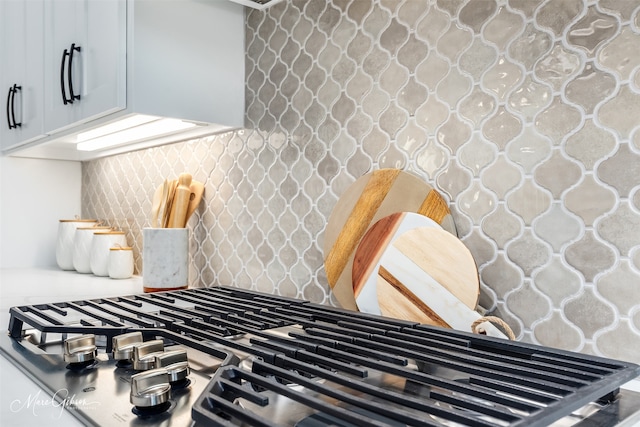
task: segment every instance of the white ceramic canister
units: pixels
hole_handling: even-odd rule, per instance
[[[75,231],[79,227],[87,227],[98,223],[98,220],[88,219],[84,220],[80,219],[74,219],[72,220],[59,220],[56,248],[56,261],[58,266],[63,270],[74,270],[73,261],[73,255]]]
[[[95,232],[91,243],[90,262],[91,272],[97,276],[109,276],[108,267],[110,248],[119,245],[122,247],[126,247],[127,245],[125,233],[121,231],[110,231],[105,233]]]
[[[189,249],[189,228],[143,228],[143,291],[148,292],[164,291],[178,289],[184,289],[188,287]]]
[[[91,246],[94,234],[97,232],[102,233],[111,231],[111,227],[105,226],[96,226],[90,227],[78,227],[75,232],[74,238],[73,257],[73,268],[79,273],[85,273],[83,274],[91,273],[90,258]]]
[[[118,245],[110,248],[108,267],[108,273],[110,278],[115,279],[125,279],[129,278],[133,275],[134,267],[133,251],[131,247],[123,247]]]

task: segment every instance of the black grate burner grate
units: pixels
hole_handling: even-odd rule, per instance
[[[139,329],[147,339],[160,337],[199,350],[224,361],[192,409],[192,418],[198,424],[224,426],[235,425],[266,426],[281,425],[279,420],[269,414],[269,408],[286,403],[286,407],[303,415],[292,424],[302,427],[332,425],[349,427],[391,425],[547,426],[592,402],[616,399],[618,386],[640,375],[640,366],[619,361],[396,320],[319,305],[300,300],[269,295],[233,288],[214,287],[209,288],[17,307],[10,308],[9,332],[13,338],[20,339],[26,327],[38,330],[45,339],[47,334],[91,333],[106,337],[106,351],[111,352],[111,337]],[[250,368],[241,363],[235,353],[250,355]],[[295,326],[284,335],[274,335],[272,329]],[[243,340],[235,338],[244,335],[250,338]]]

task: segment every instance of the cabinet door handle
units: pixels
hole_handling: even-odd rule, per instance
[[[11,120],[10,112],[11,102],[11,98],[13,90],[13,87],[10,87],[9,90],[7,97],[6,110],[6,115],[9,129],[13,129],[13,126]]]
[[[66,97],[65,87],[64,76],[64,70],[65,60],[69,53],[67,49],[64,49],[62,56],[61,62],[60,73],[60,84],[62,96],[63,104],[66,105],[73,102],[72,100],[68,100]]]
[[[21,121],[20,123],[16,122],[15,115],[15,96],[18,90],[21,90],[21,86],[16,85],[15,83],[13,86],[13,93],[11,97],[11,115],[13,123],[13,128],[21,127]]]
[[[80,100],[81,96],[79,95],[75,95],[74,93],[72,79],[72,65],[73,61],[74,51],[81,52],[81,47],[76,45],[72,42],[70,49],[68,65],[68,84],[70,97],[69,102],[72,103],[75,99]]]

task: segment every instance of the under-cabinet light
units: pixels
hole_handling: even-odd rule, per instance
[[[106,125],[86,132],[80,133],[77,138],[78,142],[76,148],[82,151],[93,151],[116,146],[123,145],[146,139],[180,131],[196,126],[195,123],[187,122],[177,119],[163,118],[152,116],[136,115],[111,124]]]
[[[160,119],[161,117],[138,114],[136,114],[131,116],[96,128],[91,130],[79,133],[76,138],[77,142],[83,142],[125,130],[131,128]]]

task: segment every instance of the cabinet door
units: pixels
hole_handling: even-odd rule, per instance
[[[80,0],[52,0],[45,2],[44,20],[45,44],[44,42],[45,74],[45,128],[48,133],[63,128],[79,119],[79,99],[71,99],[70,89],[77,93],[81,85],[82,76],[80,72],[83,60],[81,52],[73,51],[73,58],[70,51],[72,45],[80,49],[86,46],[81,24],[84,1]],[[72,83],[72,88],[69,87],[69,79]]]
[[[126,66],[126,5],[124,0],[53,0],[45,3],[45,130],[52,133],[112,112],[125,107],[126,91],[125,80]]]
[[[43,0],[32,0],[30,1],[0,1],[0,62],[2,69],[0,76],[0,94],[2,94],[2,121],[0,121],[0,149],[5,149],[43,137],[43,29]],[[9,89],[15,87],[11,94]]]
[[[87,120],[96,118],[126,108],[126,102],[126,0],[97,1],[86,0],[86,10],[87,48],[84,54],[83,71],[82,101],[79,105],[82,109],[81,118]]]

